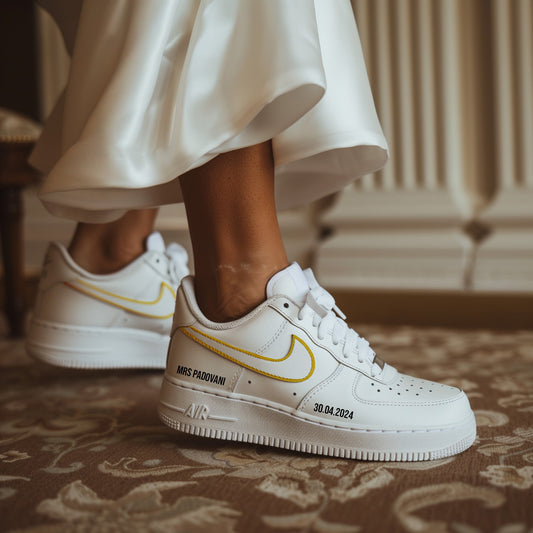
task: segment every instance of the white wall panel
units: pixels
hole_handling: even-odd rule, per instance
[[[332,230],[332,237],[320,246],[316,255],[316,266],[322,281],[332,287],[419,289],[454,289],[489,291],[532,291],[533,256],[530,251],[533,243],[533,4],[531,0],[353,0],[378,111],[392,153],[386,169],[343,191],[333,209],[323,215],[323,224]]]

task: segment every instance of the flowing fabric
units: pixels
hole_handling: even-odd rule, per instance
[[[130,210],[182,201],[178,176],[209,161],[218,154],[272,139],[276,178],[276,201],[279,209],[297,206],[338,190],[360,176],[381,168],[387,160],[387,145],[375,111],[355,21],[349,0],[92,0],[84,2],[42,0],[59,25],[72,58],[67,86],[48,120],[30,161],[47,175],[39,196],[52,213],[86,222],[107,222]]]

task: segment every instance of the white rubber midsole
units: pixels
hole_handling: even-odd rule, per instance
[[[165,368],[169,337],[158,333],[128,328],[106,328],[74,326],[53,323],[32,319],[28,331],[26,345],[27,352],[33,357],[58,366],[77,368]]]
[[[328,424],[327,419],[319,423],[303,418],[296,413],[278,409],[258,403],[257,399],[250,401],[230,397],[227,393],[211,393],[175,383],[165,377],[162,386],[158,411],[163,422],[175,429],[204,436],[258,443],[321,454],[364,459],[391,460],[416,460],[435,459],[458,453],[471,445],[475,438],[476,428],[473,414],[456,426],[424,431],[384,431],[344,428]]]

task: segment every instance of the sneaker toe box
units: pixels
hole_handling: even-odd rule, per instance
[[[394,380],[386,383],[364,377],[357,380],[354,389],[354,394],[360,406],[359,410],[361,421],[370,426],[378,426],[384,429],[399,430],[429,430],[445,428],[462,424],[472,416],[469,400],[463,391],[455,387],[412,377],[397,373]]]

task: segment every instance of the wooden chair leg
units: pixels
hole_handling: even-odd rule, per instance
[[[23,188],[16,186],[5,186],[0,189],[0,230],[2,245],[2,251],[4,271],[5,301],[5,309],[9,325],[10,335],[15,337],[22,336],[24,332],[25,305],[24,294],[23,249],[23,235],[22,224],[23,212],[21,192]]]

